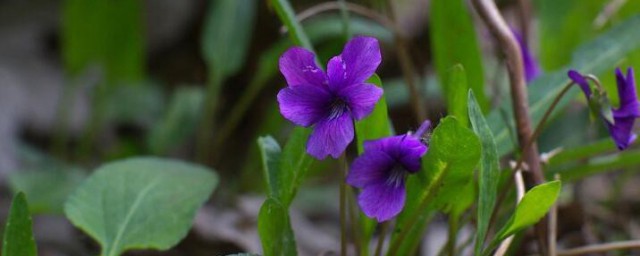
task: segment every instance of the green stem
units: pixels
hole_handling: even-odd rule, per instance
[[[222,73],[216,68],[212,68],[209,73],[209,82],[206,93],[204,110],[198,133],[196,145],[196,160],[201,163],[211,163],[210,157],[212,156],[211,151],[213,140],[213,130],[215,122],[215,115],[220,92],[224,79]]]
[[[95,93],[92,97],[94,101],[88,126],[85,131],[79,145],[77,154],[80,159],[86,160],[92,153],[92,146],[102,127],[106,113],[107,93],[109,83],[108,81],[104,81],[96,86]]]
[[[389,224],[389,222],[388,221],[381,223],[381,229],[376,247],[375,251],[374,256],[381,256],[382,249],[387,231]]]
[[[66,158],[68,151],[67,145],[68,141],[68,131],[69,117],[70,111],[73,107],[73,103],[75,103],[75,96],[77,91],[76,82],[72,81],[64,86],[63,90],[58,106],[56,113],[56,117],[55,134],[54,136],[51,150],[53,154],[62,159]]]
[[[524,151],[534,143],[537,139],[545,125],[547,120],[548,120],[556,106],[568,91],[574,83],[571,81],[567,83],[558,95],[556,96],[551,104],[544,114],[542,118],[539,122],[531,136],[526,142],[522,148],[522,151]],[[524,159],[525,158],[521,156],[518,161],[514,169],[515,170],[519,170],[522,166]]]
[[[449,224],[448,236],[447,245],[446,244],[447,248],[448,255],[452,256],[455,255],[458,226],[459,219],[458,216],[453,216],[453,213],[451,217],[450,215]]]
[[[387,255],[397,255],[401,244],[405,239],[410,230],[416,225],[420,216],[421,210],[426,209],[431,200],[435,195],[436,190],[439,188],[441,183],[444,176],[446,170],[437,174],[433,182],[430,183],[424,196],[417,209],[413,214],[409,216],[408,221],[403,225],[398,234],[397,238],[391,245],[388,251]]]
[[[346,211],[346,191],[347,187],[345,182],[347,171],[346,152],[341,155],[340,159],[340,163],[341,175],[339,196],[340,206],[340,218],[341,240],[341,256],[347,256],[347,234]]]
[[[352,37],[352,33],[350,27],[350,19],[348,9],[346,5],[346,1],[344,0],[338,0],[338,3],[340,8],[340,12],[343,23],[343,30],[345,37],[346,40],[348,40]]]

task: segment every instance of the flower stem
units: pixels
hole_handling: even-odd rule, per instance
[[[347,256],[347,228],[346,217],[347,219],[346,212],[346,191],[347,187],[345,182],[346,178],[347,170],[346,153],[343,153],[340,157],[340,167],[341,171],[339,197],[340,219],[341,241],[341,256]]]
[[[398,255],[398,251],[400,246],[411,229],[413,229],[417,223],[419,219],[421,211],[422,210],[426,209],[431,200],[435,195],[436,190],[440,187],[444,173],[447,171],[443,171],[436,174],[433,181],[428,186],[425,194],[416,211],[413,212],[399,231],[397,238],[390,246],[387,255]]]
[[[566,94],[573,84],[573,82],[568,82],[564,87],[558,95],[556,96],[551,104],[544,114],[542,118],[537,125],[533,133],[523,148],[527,148],[528,147],[537,140],[537,138],[540,134],[546,123],[549,118],[557,105],[564,96]],[[521,156],[515,166],[514,170],[517,171],[521,169],[524,159],[525,158]]]
[[[381,224],[381,228],[378,240],[375,251],[374,256],[380,256],[382,252],[382,249],[387,231],[389,224],[389,223],[390,222],[386,221]]]

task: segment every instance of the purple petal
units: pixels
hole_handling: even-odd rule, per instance
[[[324,159],[327,155],[331,155],[334,158],[338,158],[344,151],[348,145],[353,140],[354,134],[353,121],[350,114],[348,112],[344,112],[343,114],[334,118],[324,118],[317,123],[307,143],[307,153],[320,160]]]
[[[388,178],[388,173],[395,163],[395,162],[389,155],[382,151],[376,150],[365,151],[365,152],[353,161],[349,172],[345,181],[352,186],[362,188],[371,184],[380,183],[386,181]]]
[[[327,65],[327,70],[328,84],[330,89],[335,92],[346,86],[348,86],[347,81],[346,65],[344,61],[341,56],[335,56],[330,59]]]
[[[348,42],[340,55],[344,65],[342,65],[346,73],[344,85],[358,84],[362,83],[374,74],[375,71],[381,62],[381,55],[378,40],[372,37],[357,36]],[[329,78],[337,80],[341,77]]]
[[[519,44],[523,60],[526,81],[529,82],[533,80],[538,77],[541,73],[541,69],[538,62],[529,50],[522,37],[515,29],[511,28],[512,32]]]
[[[619,108],[613,110],[615,117],[640,117],[640,112],[638,98],[636,90],[633,72],[632,68],[628,68],[626,80],[619,68],[618,68],[616,71],[616,75],[618,92],[620,104]]]
[[[384,182],[365,187],[358,197],[358,202],[362,210],[368,217],[377,219],[378,222],[384,222],[396,216],[403,208],[405,201],[405,191],[404,184],[397,186],[390,185]]]
[[[614,118],[616,124],[611,124],[606,122],[610,134],[612,138],[617,146],[619,150],[624,150],[636,139],[636,135],[632,131],[634,123],[636,117],[627,117],[625,118]]]
[[[338,93],[339,97],[345,100],[349,107],[353,116],[357,121],[369,115],[373,110],[376,104],[381,97],[383,93],[382,89],[372,84],[363,83],[365,84],[357,84],[342,88]]]
[[[569,78],[581,88],[587,98],[590,98],[591,94],[591,90],[588,82],[584,77],[583,75],[578,72],[574,70],[570,70],[568,73]]]
[[[326,83],[326,77],[323,70],[317,67],[315,61],[315,57],[313,53],[301,47],[292,47],[281,56],[279,60],[279,68],[286,80],[289,86],[306,85],[324,86]]]
[[[386,153],[403,166],[408,172],[415,172],[420,170],[421,166],[421,158],[426,152],[428,148],[416,137],[405,135],[399,135],[397,136],[390,137],[369,141],[365,141],[363,147],[364,145],[365,152],[378,150]]]
[[[328,105],[332,99],[332,97],[326,89],[322,87],[306,84],[302,85],[292,86],[281,89],[277,96],[278,101],[281,114],[287,119],[298,125],[308,127],[322,119],[326,114],[326,110]]]

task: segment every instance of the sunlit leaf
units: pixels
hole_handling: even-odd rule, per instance
[[[218,182],[217,176],[211,169],[175,160],[146,157],[128,159],[106,164],[97,169],[69,198],[65,205],[66,216],[76,226],[84,231],[98,242],[102,249],[101,256],[117,256],[130,249],[152,249],[165,250],[172,247],[185,237],[192,224],[196,212],[209,197]]]

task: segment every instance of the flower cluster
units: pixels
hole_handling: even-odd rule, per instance
[[[640,117],[640,104],[638,100],[634,78],[633,69],[628,68],[626,78],[618,67],[616,73],[618,94],[620,104],[618,108],[610,109],[614,116],[612,121],[600,114],[606,125],[611,136],[619,150],[624,150],[636,139],[636,135],[632,131],[635,119]],[[581,88],[588,100],[594,95],[589,84],[585,76],[574,70],[567,72],[570,79]]]

